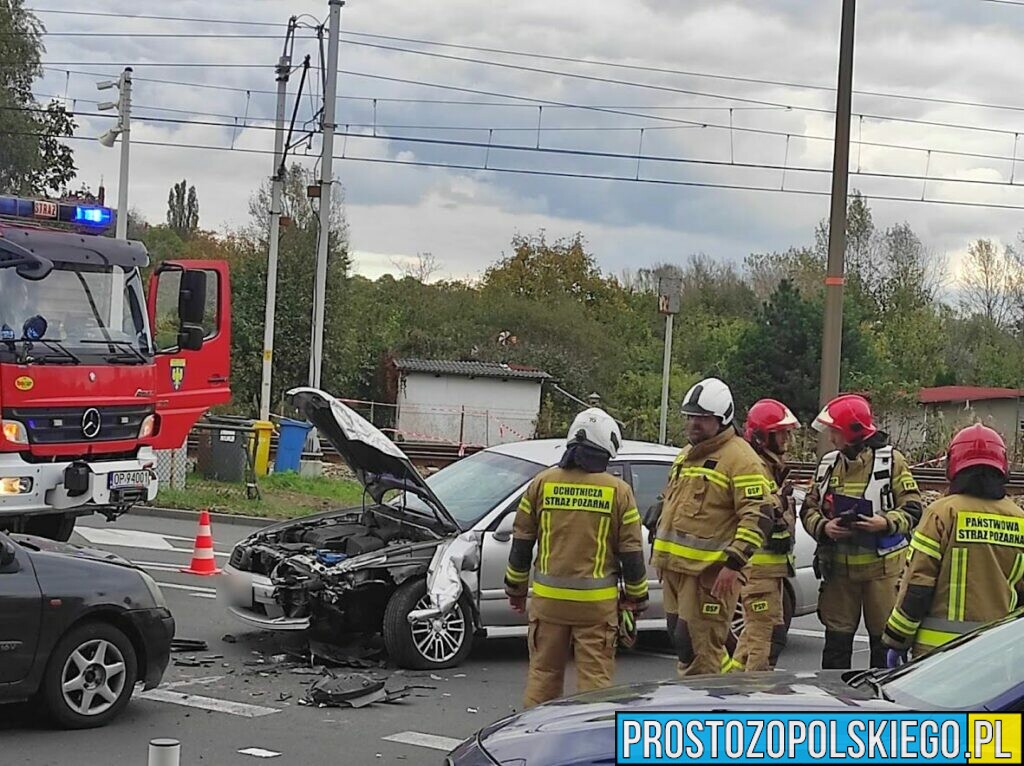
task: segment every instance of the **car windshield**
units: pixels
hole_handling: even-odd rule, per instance
[[[137,271],[114,266],[55,263],[52,271],[42,280],[30,280],[20,276],[15,268],[0,268],[0,341],[7,341],[0,349],[6,354],[23,352],[21,341],[26,338],[33,343],[31,359],[35,364],[61,361],[63,357],[92,357],[88,361],[137,361],[151,349],[141,281]]]
[[[1006,620],[928,655],[882,681],[884,693],[896,701],[916,709],[981,710],[988,703],[1024,683],[1024,610],[1014,618]]]
[[[493,508],[525,484],[543,468],[539,464],[497,453],[484,451],[463,459],[444,468],[425,480],[428,485],[463,529],[468,529]],[[433,513],[421,499],[409,494],[405,500],[406,508],[429,515]],[[399,499],[391,502],[396,506],[403,502]]]

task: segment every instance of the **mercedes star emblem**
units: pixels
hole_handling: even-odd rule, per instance
[[[89,408],[84,413],[82,417],[81,429],[84,437],[91,439],[95,438],[100,433],[101,427],[101,416],[99,411],[95,408]]]

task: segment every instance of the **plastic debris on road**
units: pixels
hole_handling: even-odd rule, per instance
[[[261,748],[253,747],[249,748],[243,749],[237,751],[239,754],[248,755],[259,758],[274,758],[280,756],[282,753]]]

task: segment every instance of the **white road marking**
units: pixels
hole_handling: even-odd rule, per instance
[[[240,754],[249,755],[260,758],[272,758],[280,756],[281,752],[272,751],[261,748],[257,748],[248,748],[236,751]]]
[[[192,679],[184,679],[179,681],[163,683],[157,688],[164,689],[170,689],[193,685],[204,685],[216,683],[224,678],[224,676],[212,676]]]
[[[816,638],[825,638],[825,631],[802,629],[794,628],[790,628],[788,632],[791,634],[800,636]],[[869,639],[867,636],[859,635],[855,635],[854,641],[868,643]]]
[[[181,590],[197,593],[203,593],[216,594],[216,589],[197,586],[193,586],[174,583],[169,583],[158,581],[156,582],[161,588],[165,588]]]
[[[85,527],[79,527],[75,532],[89,542],[94,544],[157,550],[173,550],[172,546],[163,535],[137,530],[118,528],[114,529]]]
[[[449,752],[459,745],[463,740],[431,734],[412,731],[406,731],[383,737],[382,740],[411,745]]]
[[[246,718],[255,718],[280,713],[278,709],[197,695],[187,694],[160,688],[136,695],[140,698],[152,701],[163,702],[228,714]]]
[[[217,599],[216,593],[190,593],[192,597],[208,599]]]
[[[194,538],[186,538],[174,535],[153,533],[139,530],[120,528],[113,529],[89,527],[81,527],[74,530],[88,542],[97,545],[104,545],[142,549],[180,552],[192,555],[193,548],[180,548],[172,546],[169,540],[181,541],[194,543]],[[215,555],[228,556],[229,554],[215,551]]]

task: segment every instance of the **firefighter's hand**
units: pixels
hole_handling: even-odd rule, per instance
[[[509,602],[512,610],[519,614],[524,614],[526,607],[526,596],[517,596],[509,595]]]
[[[739,571],[731,569],[727,567],[722,567],[717,576],[711,590],[712,597],[716,599],[723,600],[727,597],[731,596],[739,584]]]
[[[876,514],[869,517],[860,517],[853,525],[857,530],[874,534],[885,533],[888,529],[888,522],[885,516]]]
[[[847,539],[851,537],[853,533],[848,529],[842,526],[839,519],[831,519],[826,524],[824,530],[826,536],[835,541]]]

